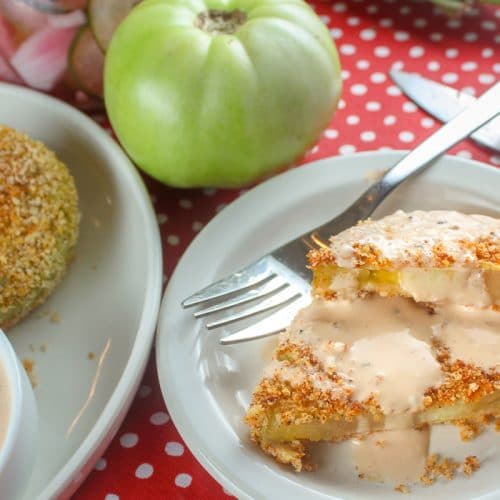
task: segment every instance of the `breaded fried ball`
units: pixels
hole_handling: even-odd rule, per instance
[[[0,125],[0,328],[9,329],[49,296],[63,276],[73,252],[78,236],[79,215],[77,193],[74,181],[67,168],[44,144],[6,126]]]

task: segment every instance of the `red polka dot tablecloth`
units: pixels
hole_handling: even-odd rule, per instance
[[[383,0],[347,0],[343,2],[310,2],[328,28],[340,54],[344,87],[338,111],[320,140],[307,154],[301,164],[333,155],[344,155],[366,150],[411,148],[437,128],[439,124],[406,99],[388,77],[388,69],[395,68],[415,72],[478,96],[500,78],[500,7],[473,7],[460,18],[449,18],[429,3],[421,1]],[[144,378],[126,419],[108,449],[74,496],[74,500],[99,499],[106,500],[227,498],[228,494],[199,464],[187,448],[170,418],[161,395],[152,353]],[[160,226],[164,251],[165,283],[168,280],[179,258],[196,234],[222,208],[239,196],[241,190],[174,190],[161,185],[145,176]],[[464,141],[452,149],[450,153],[500,166],[500,153],[479,147],[470,141]],[[106,128],[108,123],[103,115],[94,118]]]

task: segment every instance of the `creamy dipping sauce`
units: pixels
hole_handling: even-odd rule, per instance
[[[430,434],[429,427],[421,430],[411,429],[378,432],[370,434],[363,439],[355,439],[351,440],[353,460],[357,471],[364,478],[376,481],[390,482],[395,485],[418,481],[424,471],[429,448]]]
[[[425,392],[428,388],[439,385],[442,381],[441,368],[435,357],[432,344],[435,339],[449,349],[451,358],[473,363],[485,369],[498,367],[500,363],[500,314],[492,310],[450,305],[442,305],[431,311],[409,299],[398,297],[388,298],[375,295],[363,299],[330,301],[317,299],[297,314],[289,330],[290,339],[311,346],[313,354],[321,363],[325,371],[333,370],[341,376],[345,385],[352,387],[355,399],[363,401],[373,394],[385,414],[397,414],[416,411],[421,408]],[[293,367],[282,367],[281,376],[293,380]]]
[[[11,409],[11,398],[10,389],[8,384],[7,377],[5,370],[2,364],[0,362],[0,449],[1,449],[6,436]]]

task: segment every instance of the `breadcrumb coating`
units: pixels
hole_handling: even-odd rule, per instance
[[[500,220],[480,215],[468,215],[450,211],[419,211],[407,213],[399,211],[377,221],[367,220],[332,237],[330,247],[310,251],[308,255],[309,264],[313,270],[322,264],[335,265],[346,268],[387,269],[398,269],[409,267],[445,268],[456,266],[464,266],[480,268],[500,265]]]
[[[66,167],[46,146],[22,133],[0,124],[0,327],[6,329],[14,325],[34,308],[46,299],[63,276],[77,240],[79,217],[77,193],[74,181]]]

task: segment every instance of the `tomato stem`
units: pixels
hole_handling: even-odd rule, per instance
[[[242,11],[237,9],[232,11],[228,11],[213,9],[209,9],[208,11],[199,13],[195,21],[195,26],[200,29],[210,34],[234,34],[240,26],[244,24],[247,18],[246,14]]]

